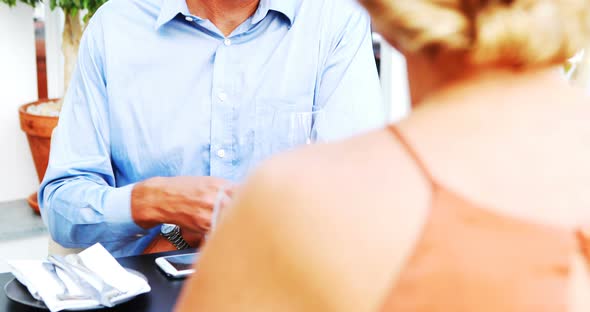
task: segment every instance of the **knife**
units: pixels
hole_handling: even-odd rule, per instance
[[[52,263],[57,267],[63,270],[77,285],[81,287],[84,292],[89,295],[94,299],[98,301],[102,305],[108,307],[113,307],[114,305],[107,297],[102,296],[101,292],[94,287],[74,270],[72,266],[62,257],[58,255],[50,255],[47,260]]]
[[[57,273],[56,267],[53,263],[47,262],[43,262],[42,264],[45,270],[51,275],[54,280],[58,282],[59,286],[63,292],[56,294],[57,300],[74,300],[93,299],[86,294],[75,295],[71,294],[66,284]]]

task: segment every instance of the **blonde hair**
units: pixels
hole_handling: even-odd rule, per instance
[[[533,66],[565,62],[570,57],[587,44],[590,34],[590,0],[360,0],[372,15],[375,23],[382,34],[402,50],[409,52],[426,52],[435,56],[441,52],[464,53],[471,64],[479,65]]]

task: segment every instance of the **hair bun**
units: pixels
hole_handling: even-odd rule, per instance
[[[508,4],[503,4],[499,1],[489,1],[495,4],[487,5],[478,13],[474,20],[475,38],[472,49],[471,58],[472,62],[478,64],[496,63],[521,66],[563,62],[581,48],[589,35],[588,23],[582,20],[580,14],[589,20],[589,1],[585,0],[574,1],[566,0],[518,0]]]
[[[498,64],[512,66],[532,66],[544,64],[564,62],[587,43],[590,32],[590,0],[361,0],[372,14],[383,35],[391,40],[402,49],[411,52],[464,52],[472,63],[479,65]]]

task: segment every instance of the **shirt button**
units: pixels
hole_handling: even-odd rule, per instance
[[[217,156],[221,158],[224,158],[225,156],[225,150],[223,149],[219,149],[217,152]]]
[[[220,92],[218,95],[219,100],[223,102],[227,100],[227,94],[223,92]]]
[[[230,46],[232,43],[232,41],[228,38],[227,37],[224,41],[224,45],[226,46]]]
[[[194,20],[192,17],[188,16],[187,17],[186,15],[185,20],[189,22],[193,22]]]

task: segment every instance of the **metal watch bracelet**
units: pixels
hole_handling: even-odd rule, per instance
[[[161,234],[163,236],[168,240],[179,250],[188,249],[192,247],[186,242],[182,236],[180,231],[180,227],[176,226],[172,232],[167,235]]]

